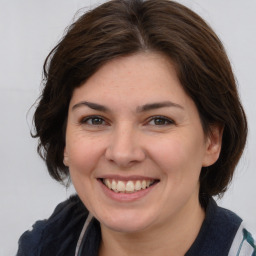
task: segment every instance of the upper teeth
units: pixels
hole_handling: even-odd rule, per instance
[[[144,189],[148,188],[150,185],[154,183],[154,181],[152,180],[142,180],[130,181],[132,180],[126,181],[121,181],[119,180],[117,181],[113,179],[114,180],[107,179],[103,179],[103,183],[110,189],[116,192],[123,192],[130,193]]]

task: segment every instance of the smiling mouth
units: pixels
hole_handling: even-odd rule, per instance
[[[100,179],[103,184],[109,189],[115,192],[116,193],[134,193],[143,190],[145,190],[151,186],[152,186],[160,181],[158,180],[149,180],[145,179],[141,180],[129,180],[125,181],[112,179],[105,178],[107,179]]]

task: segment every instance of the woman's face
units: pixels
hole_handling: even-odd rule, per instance
[[[116,59],[107,63],[79,88],[75,89],[69,107],[64,158],[64,163],[69,167],[72,181],[79,196],[87,208],[100,222],[104,227],[123,232],[135,232],[152,228],[173,221],[184,213],[188,214],[198,203],[199,177],[202,166],[211,165],[218,157],[211,152],[213,141],[204,134],[197,109],[193,101],[184,91],[178,79],[173,65],[165,58],[159,54],[147,53],[141,54]]]

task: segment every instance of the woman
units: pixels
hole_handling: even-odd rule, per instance
[[[70,177],[78,194],[59,205],[48,220],[35,223],[32,231],[26,231],[20,239],[18,255],[176,255],[196,256],[237,255],[256,255],[254,240],[237,215],[216,205],[211,196],[221,195],[225,192],[244,148],[247,134],[247,122],[237,91],[234,77],[223,46],[213,31],[199,16],[180,4],[165,0],[112,0],[85,14],[72,25],[65,36],[47,57],[44,68],[45,74],[45,85],[34,116],[35,136],[39,138],[38,151],[46,162],[50,175],[58,181],[63,182]]]

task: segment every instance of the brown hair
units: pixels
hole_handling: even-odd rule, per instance
[[[210,131],[211,125],[218,123],[224,127],[221,154],[216,163],[206,168],[202,168],[200,179],[200,191],[210,196],[224,193],[233,175],[234,170],[244,149],[247,135],[247,126],[246,117],[240,102],[233,73],[229,61],[222,44],[210,27],[196,14],[184,6],[175,2],[167,0],[112,0],[82,15],[75,23],[71,25],[66,34],[57,46],[49,54],[44,65],[44,79],[45,85],[34,115],[35,132],[34,137],[39,137],[38,153],[45,159],[50,175],[58,181],[63,181],[69,174],[68,168],[63,164],[63,153],[65,145],[65,130],[69,103],[74,89],[83,83],[103,65],[111,59],[140,52],[148,51],[159,52],[170,58],[175,65],[179,79],[185,91],[194,101],[198,109],[203,127],[206,134]]]

